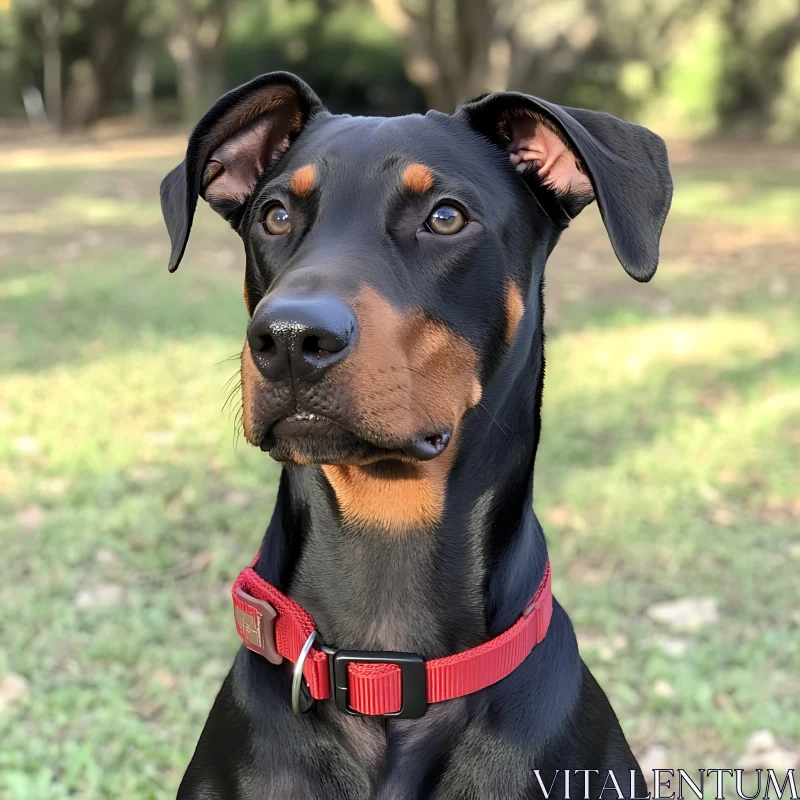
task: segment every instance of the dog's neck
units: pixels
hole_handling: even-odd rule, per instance
[[[395,532],[343,525],[334,494],[320,467],[292,465],[283,468],[275,511],[266,535],[257,571],[302,604],[313,615],[323,642],[335,648],[415,652],[426,658],[441,657],[478,644],[504,631],[515,621],[539,584],[547,557],[545,541],[531,504],[534,459],[539,437],[543,368],[542,299],[534,286],[534,305],[521,325],[512,351],[484,388],[482,404],[465,418],[447,486],[444,512],[436,526]]]

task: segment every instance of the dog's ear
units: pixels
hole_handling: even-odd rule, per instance
[[[562,107],[531,96],[509,92],[492,94],[463,105],[456,113],[465,118],[473,128],[506,151],[510,162],[530,185],[550,196],[541,204],[549,212],[553,207],[566,222],[596,198],[612,245],[619,260],[627,272],[638,281],[649,281],[658,265],[660,235],[671,203],[672,185],[664,141],[651,131],[600,112]]]
[[[185,160],[163,179],[160,190],[162,210],[171,241],[170,273],[177,269],[186,247],[199,195],[234,226],[238,225],[241,213],[260,176],[290,146],[310,117],[324,109],[320,100],[305,83],[290,73],[277,72],[263,75],[231,91],[218,100],[195,127],[189,139]]]

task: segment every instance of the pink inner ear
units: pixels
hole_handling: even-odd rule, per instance
[[[266,169],[264,148],[271,122],[268,118],[260,118],[233,135],[214,151],[206,165],[203,181],[204,197],[209,202],[222,198],[243,203],[251,193],[259,176]]]
[[[201,194],[212,207],[224,215],[229,207],[243,204],[248,199],[261,175],[289,145],[289,134],[301,125],[295,103],[285,102],[283,104],[267,111],[233,132],[213,151],[205,165],[203,177]]]
[[[542,182],[561,196],[577,194],[593,197],[593,190],[589,178],[583,171],[577,158],[562,138],[540,117],[528,114],[523,116],[514,116],[508,123],[511,140],[507,147],[510,163],[521,172],[534,164]]]

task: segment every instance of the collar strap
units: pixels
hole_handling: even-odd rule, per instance
[[[548,560],[540,586],[517,621],[502,634],[478,646],[447,657],[425,661],[419,656],[405,653],[333,650],[326,647],[311,646],[301,667],[312,698],[319,700],[333,698],[340,709],[354,714],[411,717],[421,716],[428,704],[465,696],[498,682],[515,670],[546,635],[552,614],[551,568]],[[245,645],[274,664],[280,664],[284,658],[295,664],[316,628],[314,620],[301,606],[258,575],[251,566],[241,571],[232,588],[236,628]]]

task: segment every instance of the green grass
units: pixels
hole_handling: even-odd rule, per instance
[[[744,225],[795,226],[800,218],[800,193],[797,189],[797,169],[781,172],[761,168],[732,174],[730,170],[697,170],[692,176],[687,176],[680,191],[676,193],[672,210],[673,214],[692,219],[703,217],[709,220],[718,220]]]
[[[175,277],[166,273],[167,245],[157,206],[157,186],[171,159],[70,167],[68,151],[52,174],[39,158],[0,176],[5,192],[0,198],[0,598],[0,674],[24,677],[29,691],[0,712],[0,798],[171,798],[237,645],[227,594],[231,580],[256,550],[273,503],[278,469],[260,453],[234,440],[232,415],[222,409],[244,332],[239,240],[204,207],[186,261]],[[595,211],[587,212],[565,237],[548,269],[548,361],[543,440],[537,466],[535,504],[551,545],[557,595],[573,617],[589,664],[609,694],[637,754],[663,743],[674,767],[734,766],[751,732],[768,727],[788,749],[800,744],[800,641],[797,582],[800,565],[800,353],[800,175],[783,169],[749,171],[738,158],[726,169],[686,165],[677,172],[676,213],[666,232],[659,276],[648,286],[637,286],[615,263]],[[688,632],[672,632],[645,613],[657,601],[714,597],[720,620]]]

